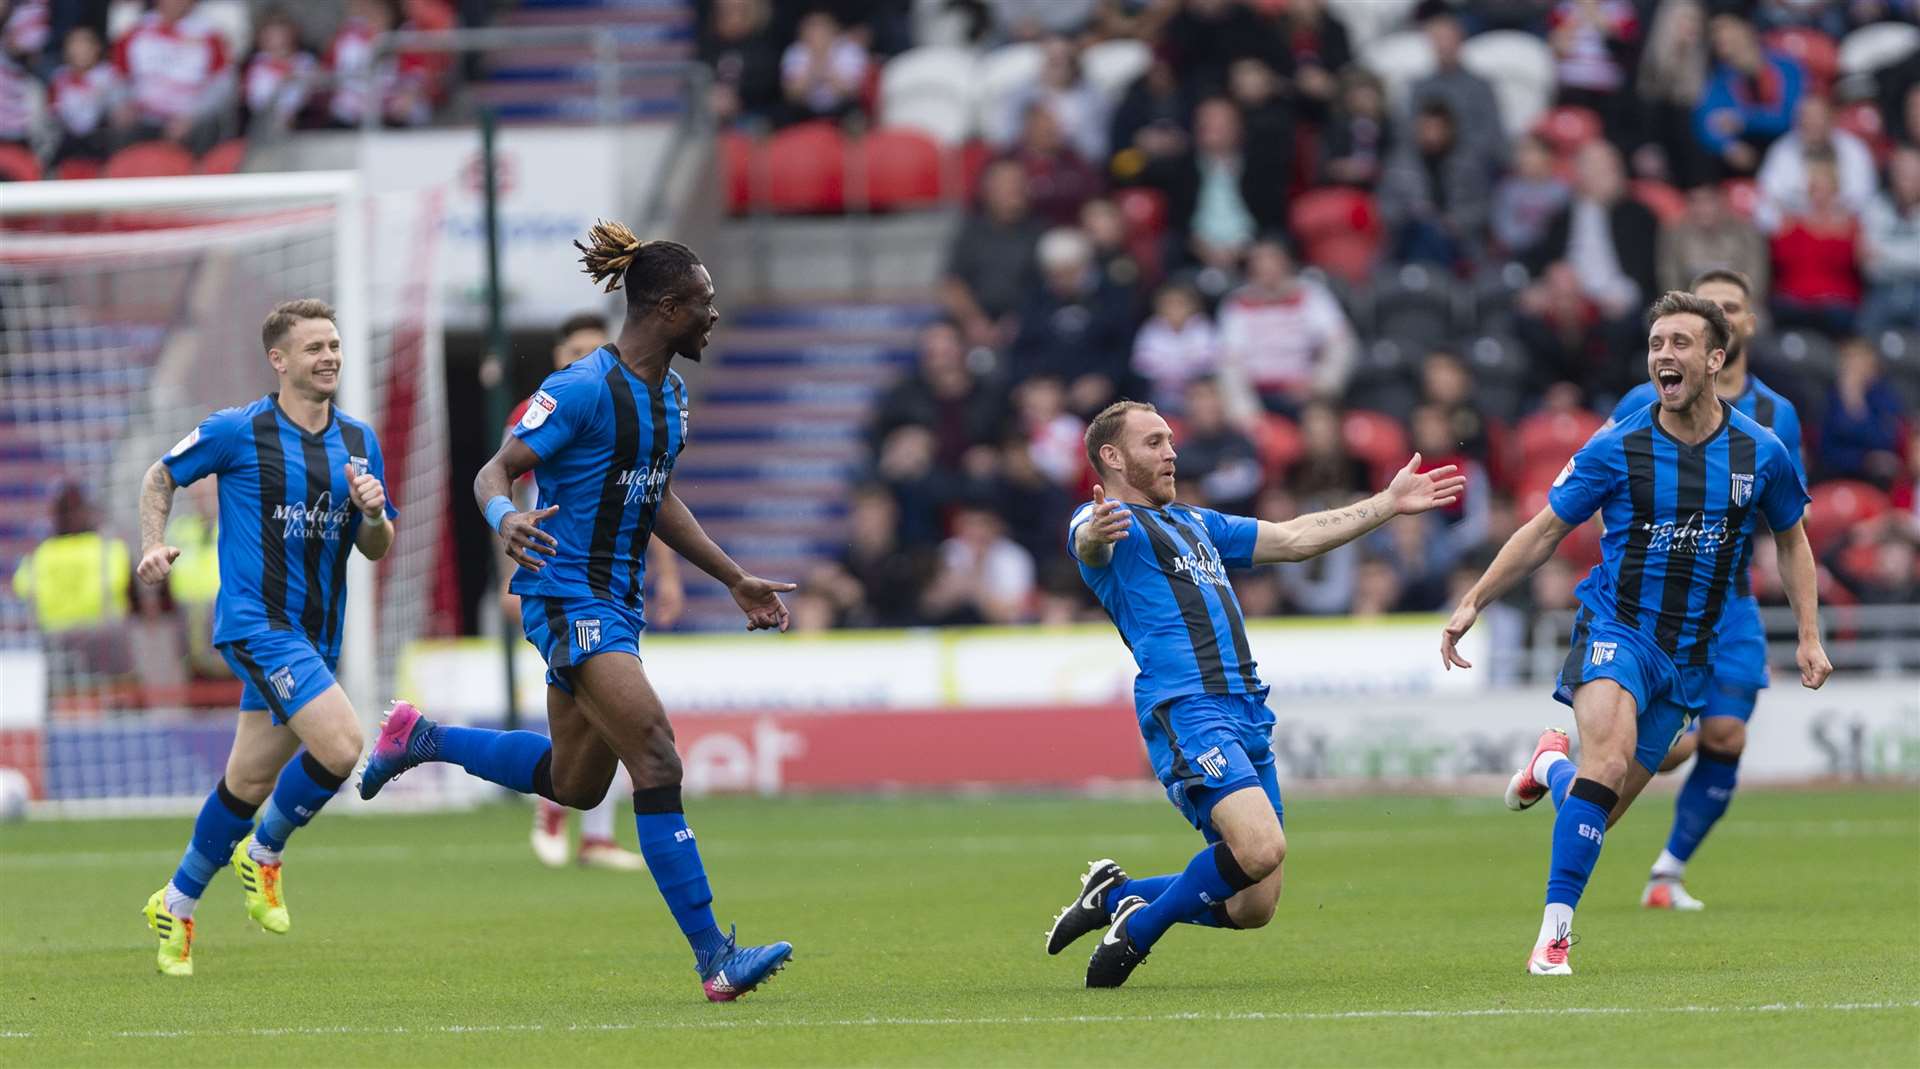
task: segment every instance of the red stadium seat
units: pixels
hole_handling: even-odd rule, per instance
[[[1891,507],[1886,494],[1870,484],[1852,480],[1838,480],[1818,484],[1811,488],[1811,499],[1805,514],[1805,524],[1816,555],[1823,554],[1845,536],[1849,529],[1883,514]]]
[[[1877,164],[1884,165],[1891,153],[1893,145],[1885,130],[1883,117],[1879,108],[1873,101],[1861,101],[1844,107],[1836,117],[1836,126],[1861,138],[1869,147]]]
[[[942,192],[942,155],[939,145],[924,133],[912,128],[896,127],[873,130],[853,148],[862,163],[869,206],[876,211],[929,205],[939,202]]]
[[[1584,410],[1567,410],[1536,413],[1521,420],[1516,428],[1515,447],[1522,469],[1536,466],[1561,466],[1578,451],[1605,422],[1603,417]]]
[[[1364,283],[1370,273],[1382,239],[1382,227],[1372,197],[1359,191],[1341,188],[1326,188],[1312,191],[1295,200],[1290,213],[1290,226],[1299,242],[1305,261],[1357,284]]]
[[[981,140],[975,139],[966,142],[953,151],[958,152],[960,170],[961,196],[966,204],[971,205],[975,203],[982,173],[993,155],[991,147]]]
[[[1684,216],[1686,209],[1685,195],[1671,185],[1654,179],[1637,179],[1632,184],[1632,192],[1635,198],[1655,214],[1662,224],[1670,225],[1678,221]]]
[[[77,180],[96,179],[102,177],[104,166],[103,161],[84,158],[73,158],[62,161],[56,168],[54,176],[62,180]]]
[[[29,150],[22,146],[11,144],[0,144],[0,181],[35,181],[43,176],[42,168],[36,156]]]
[[[766,164],[769,175],[768,203],[774,212],[781,213],[835,213],[844,209],[846,142],[839,129],[828,121],[812,121],[790,127],[775,134],[767,143]]]
[[[1351,409],[1342,418],[1342,437],[1348,452],[1369,465],[1378,480],[1383,481],[1411,458],[1406,432],[1400,421],[1384,413],[1361,409]]]
[[[196,168],[197,173],[205,175],[232,174],[238,172],[244,162],[249,147],[245,138],[235,138],[220,143],[209,150],[200,159]]]
[[[1304,455],[1304,444],[1302,435],[1293,421],[1282,415],[1266,414],[1255,429],[1254,440],[1264,470],[1271,481],[1277,479]]]
[[[1587,108],[1561,105],[1550,110],[1534,125],[1533,132],[1545,141],[1555,155],[1569,157],[1582,146],[1602,136],[1602,122],[1598,114]]]
[[[1557,548],[1554,555],[1574,569],[1583,572],[1600,562],[1602,530],[1599,520],[1595,517],[1573,529]],[[1523,522],[1529,520],[1548,506],[1551,475],[1546,480],[1534,485],[1528,485],[1515,497],[1516,521]]]
[[[193,173],[195,162],[191,154],[175,143],[164,141],[147,141],[131,145],[118,151],[108,160],[103,173],[107,178],[127,178],[189,175]]]
[[[1800,65],[1807,78],[1809,89],[1824,95],[1829,90],[1838,70],[1838,47],[1832,38],[1818,31],[1804,28],[1787,28],[1772,31],[1765,35],[1763,42],[1769,48],[1787,55]]]
[[[730,215],[743,215],[751,209],[755,169],[762,162],[758,157],[758,145],[750,135],[737,131],[729,131],[721,135],[719,141],[720,161],[726,193],[726,209]]]

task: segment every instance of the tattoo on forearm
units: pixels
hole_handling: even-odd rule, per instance
[[[155,465],[149,472],[144,482],[139,511],[139,521],[143,548],[163,544],[170,510],[172,493],[175,487],[169,472],[163,466]]]
[[[1324,528],[1341,526],[1348,521],[1364,521],[1372,515],[1372,511],[1368,505],[1360,505],[1347,509],[1320,513],[1313,516],[1316,526]]]

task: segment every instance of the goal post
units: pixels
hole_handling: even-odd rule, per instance
[[[389,491],[402,513],[395,549],[379,566],[350,551],[339,680],[365,723],[375,722],[391,689],[397,650],[429,630],[446,514],[445,463],[447,440],[437,262],[441,198],[435,191],[369,195],[353,171],[12,183],[0,188],[0,411],[0,485],[17,517],[0,523],[0,575],[9,575],[53,529],[46,517],[61,487],[80,486],[98,514],[100,533],[138,559],[138,483],[147,466],[212,410],[247,402],[272,389],[273,377],[259,346],[258,327],[273,303],[314,296],[335,306],[345,356],[339,404],[375,427],[387,458]],[[0,649],[16,658],[42,651],[47,691],[37,731],[19,711],[0,721],[0,766],[25,767],[44,812],[119,812],[198,800],[218,775],[218,732],[233,722],[213,702],[236,691],[207,649],[206,620],[175,604],[185,624],[165,613],[115,614],[109,593],[103,619],[73,635],[42,626],[41,614],[9,593],[0,622]],[[175,514],[206,508],[180,493]]]

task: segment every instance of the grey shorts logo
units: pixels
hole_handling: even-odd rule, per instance
[[[282,666],[274,670],[269,677],[269,683],[278,696],[283,701],[291,700],[295,689],[295,679],[290,667]]]

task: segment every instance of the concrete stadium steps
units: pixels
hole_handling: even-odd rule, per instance
[[[624,121],[662,120],[680,113],[683,80],[670,74],[634,73],[633,66],[691,60],[695,50],[696,16],[690,0],[522,0],[518,7],[496,18],[499,26],[538,28],[578,26],[611,30],[617,42],[616,56],[627,68],[620,79],[620,112]],[[540,122],[598,122],[599,73],[592,47],[539,47],[488,56],[481,81],[469,88],[469,98],[476,104],[491,107],[503,121]]]
[[[917,332],[938,313],[929,304],[811,303],[756,306],[730,311],[698,385],[690,443],[675,472],[675,489],[717,541],[751,571],[767,577],[802,582],[822,564],[835,559],[845,545],[848,496],[867,463],[866,429],[877,397],[913,363]],[[688,582],[689,603],[684,628],[736,630],[742,616],[723,587],[697,575]]]

